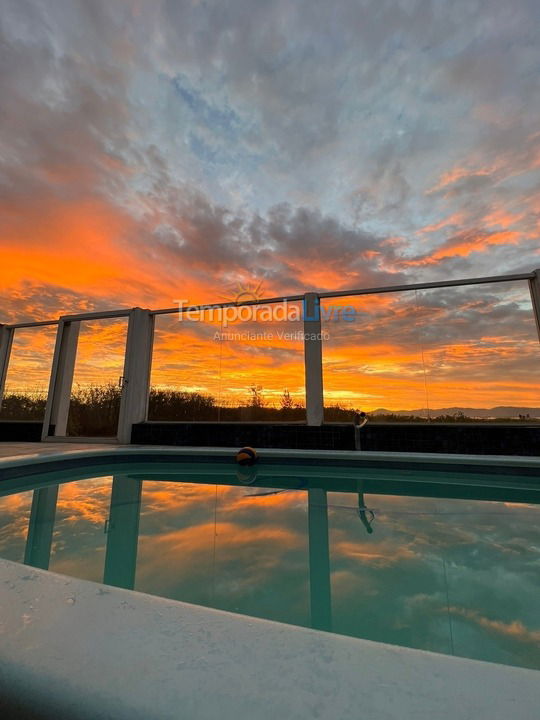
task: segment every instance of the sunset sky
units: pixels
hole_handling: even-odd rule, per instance
[[[540,267],[540,48],[538,41],[540,6],[536,0],[451,0],[336,0],[237,0],[233,2],[196,0],[0,0],[0,180],[1,322],[54,318],[63,313],[127,307],[172,307],[177,297],[193,302],[218,302],[235,294],[237,286],[260,287],[263,296],[523,272]],[[393,295],[354,301],[364,314],[357,324],[331,323],[325,351],[325,400],[367,408],[521,405],[540,406],[540,354],[526,283]],[[271,341],[250,345],[216,341],[204,322],[179,328],[175,318],[159,320],[152,382],[239,399],[256,382],[273,403],[286,386],[302,401],[302,344]],[[74,381],[116,380],[122,371],[119,348],[123,325],[113,332],[110,325],[86,328]],[[16,336],[8,387],[46,387],[54,333],[39,330]]]

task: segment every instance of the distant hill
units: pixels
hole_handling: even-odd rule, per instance
[[[540,418],[540,408],[536,407],[498,406],[490,409],[482,408],[452,407],[430,409],[428,414],[432,417],[444,415],[451,415],[462,414],[469,418],[490,419],[513,418],[518,419],[520,415],[532,418]],[[428,413],[426,408],[418,409],[394,411],[382,408],[379,408],[369,413],[371,415],[387,415],[406,416],[427,417]]]

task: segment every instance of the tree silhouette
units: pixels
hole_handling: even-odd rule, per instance
[[[250,396],[249,401],[249,407],[258,409],[264,407],[265,403],[262,391],[263,390],[262,386],[256,385],[252,385],[249,389]]]
[[[288,389],[286,388],[283,393],[280,399],[280,405],[282,410],[286,411],[291,410],[295,407],[294,402],[292,398]]]

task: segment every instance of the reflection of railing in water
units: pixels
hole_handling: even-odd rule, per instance
[[[103,581],[106,584],[130,589],[134,589],[141,502],[142,480],[126,475],[115,475],[112,482],[110,509],[104,530],[107,536]],[[308,490],[308,521],[311,624],[315,628],[330,631],[332,626],[329,540],[328,529],[328,511],[326,491],[317,488]],[[53,485],[34,490],[31,514],[29,523],[24,563],[47,570],[49,565],[59,486]],[[288,490],[278,490],[267,494],[274,494]],[[265,493],[255,495],[259,497]]]
[[[330,631],[332,625],[330,567],[327,496],[326,491],[318,488],[307,489],[308,499],[309,572],[310,582],[310,601],[311,623],[313,628]],[[246,494],[246,498],[272,496],[289,492],[296,492],[306,489],[307,481],[303,479],[296,487],[288,489],[270,490],[266,492]],[[255,468],[248,468],[238,472],[239,480],[242,484],[253,484],[257,479],[257,473]]]
[[[115,475],[113,478],[109,516],[107,526],[107,540],[103,583],[130,589],[134,589],[141,504],[142,480],[125,475]]]
[[[364,491],[358,490],[358,515],[368,534],[373,534],[373,529],[372,524],[375,519],[375,512],[366,506],[364,498]],[[303,480],[299,484],[292,488],[274,490],[270,490],[263,492],[246,494],[244,497],[248,498],[255,497],[267,497],[307,489],[307,481]],[[245,468],[237,472],[237,478],[241,484],[251,485],[256,482],[257,478],[256,468]]]
[[[105,584],[131,589],[134,588],[141,502],[142,480],[125,475],[115,475],[112,482],[109,515],[103,528],[107,538],[103,580]],[[48,570],[52,546],[52,541],[56,515],[59,485],[51,485],[34,490],[28,529],[24,560],[25,564]]]
[[[365,527],[368,534],[373,534],[373,529],[372,524],[375,518],[375,514],[373,510],[368,508],[365,504],[364,497],[363,493],[359,493],[358,498],[358,512],[360,519],[362,523]]]
[[[112,484],[109,516],[105,524],[107,539],[103,580],[105,584],[130,589],[134,589],[141,504],[142,480],[126,475],[114,475]],[[326,491],[312,488],[308,493],[308,519],[311,614],[312,627],[331,631],[331,599],[328,522]],[[59,485],[53,485],[34,490],[24,562],[29,565],[46,569],[49,565]]]
[[[307,500],[307,523],[311,625],[317,629],[332,630],[332,602],[331,559],[329,541],[329,513],[338,508],[344,508],[358,515],[367,532],[371,535],[375,511],[368,507],[365,496],[372,493],[382,494],[384,481],[358,478],[359,468],[348,478],[332,478],[332,471],[324,484],[322,478],[308,478],[315,468],[305,468],[306,475],[302,476],[298,469],[295,476],[282,476],[279,482],[286,487],[275,488],[279,475],[265,476],[263,466],[253,469],[249,491],[242,498],[263,497],[288,492],[296,493]],[[215,470],[200,474],[155,472],[119,472],[114,474],[111,489],[109,514],[106,525],[106,544],[103,579],[106,584],[127,588],[134,588],[142,491],[144,481],[169,480],[177,477],[180,482],[197,482],[203,485],[230,485],[241,487],[247,484],[236,478],[235,470],[223,468],[220,477]],[[35,484],[26,545],[25,564],[48,569],[53,536],[59,484],[46,486]],[[428,496],[416,477],[411,483],[399,479],[390,494],[407,497]],[[526,478],[521,497],[515,495],[515,488],[502,488],[500,499],[507,499],[529,503],[540,502],[540,492],[527,487]],[[486,486],[466,486],[461,479],[460,497],[467,499],[486,499]],[[328,492],[344,492],[355,500],[350,506],[328,503]],[[2,495],[30,489],[26,481],[21,481],[21,486]],[[448,497],[440,485],[435,497]],[[252,492],[256,487],[267,490],[262,492]],[[222,483],[215,483],[218,476]]]
[[[24,560],[25,564],[44,569],[48,569],[49,565],[56,511],[58,492],[59,485],[52,485],[34,490],[32,502]]]
[[[331,583],[330,566],[327,495],[325,490],[311,488],[308,492],[308,515],[309,559],[310,595],[311,623],[313,628],[331,631],[332,625]]]

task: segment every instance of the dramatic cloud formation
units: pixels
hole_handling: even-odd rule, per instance
[[[194,302],[217,301],[234,282],[262,281],[267,295],[532,270],[540,263],[538,240],[540,151],[537,29],[540,14],[536,0],[437,3],[430,0],[302,1],[240,2],[61,0],[0,0],[0,225],[2,322],[57,316],[61,313],[127,306],[170,307],[179,296]],[[393,335],[370,347],[364,337],[362,351],[374,366],[381,351],[392,351],[398,373],[411,349]],[[392,403],[363,382],[350,385],[359,368],[351,357],[347,393],[356,398],[377,395],[374,405]],[[292,370],[288,358],[280,372],[274,359],[272,387],[301,387],[300,373]],[[522,344],[521,313],[528,312],[525,289],[517,311],[517,332],[502,343]],[[477,402],[496,404],[512,394],[496,397],[494,388]],[[459,298],[466,308],[479,295],[472,289]],[[412,386],[393,406],[408,402],[418,391]],[[344,400],[343,390],[329,387],[330,397]],[[230,381],[232,395],[248,378]],[[492,324],[490,338],[503,338],[503,332]],[[493,355],[506,354],[493,340]],[[206,342],[207,356],[220,353]],[[493,293],[494,309],[505,302]],[[465,323],[447,319],[457,331]],[[474,341],[484,341],[479,328]]]

